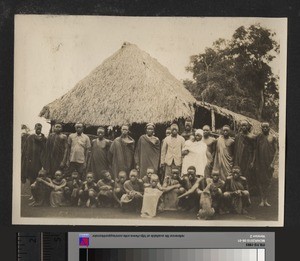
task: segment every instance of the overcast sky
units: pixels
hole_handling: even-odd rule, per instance
[[[286,19],[240,18],[177,18],[107,17],[85,16],[61,16],[24,15],[16,16],[15,31],[15,120],[17,124],[21,123],[28,124],[31,129],[37,121],[44,125],[44,133],[48,132],[49,128],[43,119],[39,118],[38,115],[43,106],[58,98],[74,87],[77,82],[86,76],[105,59],[110,56],[119,49],[124,41],[133,43],[156,59],[162,64],[167,67],[172,74],[180,80],[192,77],[185,70],[190,56],[204,51],[206,47],[210,47],[214,41],[220,38],[230,39],[233,33],[238,27],[243,25],[247,27],[252,24],[259,23],[263,26],[270,29],[277,34],[275,39],[280,43],[282,48],[286,48]],[[284,49],[272,65],[274,72],[281,75],[286,71],[281,69],[285,61]]]

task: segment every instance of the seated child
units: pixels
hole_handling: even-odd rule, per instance
[[[178,208],[178,196],[182,194],[186,191],[182,186],[184,180],[180,178],[180,174],[178,169],[176,168],[172,168],[171,172],[171,176],[166,176],[163,183],[162,188],[164,192],[163,197],[163,210],[177,210]]]
[[[120,200],[123,195],[127,193],[126,192],[124,188],[124,184],[126,180],[127,176],[126,172],[125,171],[121,171],[118,173],[118,177],[115,181],[115,186],[113,192],[114,197],[117,202],[119,205],[120,206],[122,205]]]
[[[207,182],[208,184],[204,191],[208,191],[210,194],[210,195],[212,202],[212,206],[214,209],[216,213],[223,213],[222,207],[223,201],[223,189],[225,182],[221,179],[218,171],[212,171],[211,178],[207,178]]]
[[[64,188],[66,185],[66,181],[63,177],[63,175],[61,171],[59,170],[57,170],[54,175],[54,179],[53,179],[49,181],[47,180],[42,179],[39,181],[45,184],[45,185],[51,188],[50,197],[50,203],[51,207],[58,207],[65,206],[64,189]]]
[[[155,174],[154,173],[154,169],[152,168],[147,168],[147,175],[145,176],[141,179],[143,182],[144,188],[149,187],[151,187],[151,175]],[[162,189],[161,185],[159,182],[157,185],[160,188],[158,189]]]
[[[31,183],[31,190],[32,196],[34,201],[31,203],[29,205],[37,207],[40,206],[49,205],[49,200],[50,194],[51,188],[44,183],[40,181],[43,180],[44,180],[50,183],[51,181],[52,180],[45,175],[47,174],[46,170],[42,169],[41,169],[38,174],[38,176],[36,180],[32,185]]]
[[[154,169],[152,168],[147,168],[147,175],[145,175],[142,179],[144,186],[144,188],[152,186],[150,184],[150,179],[152,174],[154,174]]]
[[[160,186],[160,189],[158,185],[159,183],[159,178],[156,174],[152,174],[150,180],[150,187],[146,187],[144,191],[142,207],[141,213],[141,217],[147,217],[151,218],[156,216],[158,202],[163,192]]]
[[[68,202],[73,206],[77,205],[79,197],[79,191],[82,185],[82,181],[79,178],[79,173],[75,171],[75,172],[72,173],[70,178],[68,178],[67,183],[64,189],[65,197]]]
[[[126,192],[121,198],[122,208],[122,210],[128,210],[126,209],[135,210],[136,212],[140,212],[142,205],[143,196],[144,188],[142,180],[138,179],[138,174],[137,170],[133,169],[132,171],[131,169],[129,176],[129,180],[125,181],[124,186],[124,188]]]
[[[206,187],[207,186],[206,181],[201,175],[199,179],[196,175],[196,169],[194,166],[190,166],[187,170],[187,175],[184,175],[183,179],[186,192],[179,196],[178,197],[179,201],[179,205],[182,210],[191,211],[198,211],[200,208],[200,198],[203,191]]]
[[[232,168],[232,175],[228,177],[227,178],[225,182],[224,189],[224,201],[225,207],[229,208],[229,211],[240,214],[246,214],[248,213],[246,209],[251,204],[249,191],[248,188],[247,179],[241,175],[240,171],[240,167],[236,166]]]
[[[114,184],[114,180],[113,180],[109,171],[105,170],[106,171],[102,171],[101,176],[105,177],[97,182],[98,190],[99,190],[98,197],[98,205],[101,206],[113,206],[115,198],[114,198],[113,194]]]
[[[83,204],[87,207],[96,207],[97,197],[97,195],[99,191],[97,184],[94,181],[94,175],[92,172],[88,172],[86,176],[86,180],[83,183],[80,190],[79,191],[79,195],[78,206],[82,206]]]

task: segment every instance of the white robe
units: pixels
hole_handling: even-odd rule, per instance
[[[207,150],[207,146],[203,140],[193,142],[189,140],[187,140],[183,149],[184,150],[189,150],[188,154],[184,156],[183,160],[182,169],[182,175],[187,174],[187,171],[188,167],[193,166],[196,168],[196,175],[200,175],[204,176],[204,170],[207,163],[207,156],[206,154]]]
[[[152,187],[148,188],[145,188],[145,189],[143,197],[143,202],[142,206],[141,215],[143,217],[147,217],[151,218],[156,216],[157,207],[158,205],[159,199],[163,193],[162,191],[157,188],[153,188]]]

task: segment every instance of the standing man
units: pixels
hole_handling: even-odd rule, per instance
[[[163,170],[165,167],[165,177],[171,175],[171,169],[175,167],[177,167],[180,171],[181,173],[182,157],[182,150],[184,146],[185,140],[183,137],[178,134],[178,125],[176,124],[172,124],[171,127],[171,135],[167,136],[165,139],[163,143],[161,155],[161,166]]]
[[[91,151],[91,155],[89,165],[89,171],[93,172],[95,176],[95,182],[98,182],[99,179],[103,179],[105,177],[101,176],[102,171],[106,170],[110,170],[110,166],[108,158],[108,155],[109,151],[112,141],[109,140],[104,138],[105,132],[105,131],[104,127],[98,127],[97,132],[98,138],[93,140],[92,142]]]
[[[225,181],[227,177],[231,175],[233,165],[234,145],[234,141],[229,135],[230,128],[228,125],[224,125],[222,129],[223,134],[217,139],[216,147],[216,151],[213,169],[213,171],[216,171],[220,173],[220,178],[224,181]]]
[[[254,135],[251,134],[249,130],[250,130],[250,125],[248,121],[244,120],[240,121],[241,128],[240,132],[236,135],[235,139],[234,154],[234,166],[239,166],[241,170],[242,175],[247,179],[249,186],[249,188],[251,191],[254,185],[253,174],[254,157],[255,139]]]
[[[85,170],[86,170],[88,157],[90,151],[91,145],[89,137],[83,133],[83,124],[79,122],[75,124],[75,128],[76,132],[69,135],[68,140],[68,150],[67,165],[69,168],[69,172],[72,173],[76,170],[79,174],[79,179],[84,179],[83,175]]]
[[[62,131],[62,124],[58,123],[57,122],[54,126],[54,133],[51,133],[48,138],[46,144],[46,149],[45,156],[46,154],[45,164],[45,168],[50,178],[54,178],[54,175],[57,170],[62,170],[66,164],[67,150],[68,149],[67,136],[61,133]]]
[[[261,125],[262,132],[257,137],[257,145],[255,153],[255,160],[257,180],[260,193],[261,199],[259,206],[263,207],[264,206],[270,207],[271,206],[268,200],[269,192],[273,175],[275,159],[278,151],[278,141],[276,137],[270,134],[270,128],[269,123],[263,122]]]
[[[117,178],[120,171],[125,171],[128,177],[129,173],[133,167],[134,155],[135,142],[133,138],[129,136],[129,126],[124,124],[121,128],[121,136],[116,138],[112,143],[110,148],[109,151],[109,160],[111,163],[113,178],[113,180]]]
[[[195,130],[192,127],[192,121],[189,117],[187,120],[186,118],[185,125],[185,129],[182,133],[181,135],[185,140],[189,140],[190,136],[190,135],[194,135],[195,134]]]
[[[23,177],[23,180],[27,178],[30,182],[30,184],[33,184],[38,175],[39,172],[45,164],[44,163],[44,153],[46,141],[46,139],[45,135],[41,132],[42,130],[42,126],[40,123],[36,123],[38,124],[35,124],[35,133],[28,136],[26,140],[26,142],[24,146],[25,155],[24,164],[25,164],[24,169],[24,173],[25,177]]]
[[[204,177],[206,178],[210,178],[211,176],[212,171],[213,167],[214,159],[216,148],[216,139],[212,137],[211,136],[211,131],[210,126],[206,125],[204,126],[203,127],[203,140],[207,146],[207,150],[206,154],[207,158],[207,163],[204,170]]]
[[[22,183],[26,183],[26,141],[29,135],[30,135],[26,130],[27,127],[24,127],[24,129],[22,125],[21,143],[21,179]]]
[[[135,159],[136,165],[136,169],[141,172],[140,173],[140,178],[142,178],[147,175],[147,168],[150,168],[154,170],[154,173],[158,173],[159,164],[160,156],[160,142],[158,138],[154,136],[154,124],[149,122],[146,126],[146,134],[142,135],[139,139],[136,148],[134,157]]]
[[[165,131],[165,138],[163,139],[162,140],[161,145],[162,145],[164,141],[166,137],[171,135],[171,129],[169,126]]]

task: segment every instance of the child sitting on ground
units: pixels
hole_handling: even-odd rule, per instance
[[[220,180],[220,175],[218,171],[213,170],[211,176],[211,178],[207,178],[207,184],[208,184],[204,191],[208,191],[210,194],[210,195],[212,202],[212,206],[214,209],[216,213],[224,214],[222,206],[223,202],[223,188],[225,183],[221,178]]]
[[[118,177],[115,181],[115,186],[113,192],[114,197],[116,201],[119,205],[120,206],[122,205],[120,200],[123,195],[127,193],[126,192],[124,188],[124,184],[126,180],[127,175],[125,171],[121,171],[118,173]]]
[[[97,184],[99,190],[98,197],[98,206],[102,206],[104,207],[109,206],[113,206],[115,198],[114,198],[113,194],[114,184],[114,180],[113,180],[109,171],[106,170],[101,173],[104,178],[99,180]]]
[[[250,197],[248,186],[247,179],[241,175],[240,171],[240,167],[236,166],[232,168],[232,175],[228,177],[227,178],[225,182],[224,189],[224,204],[231,212],[239,214],[246,214],[249,212],[245,209],[251,205]]]
[[[154,169],[152,168],[147,168],[146,173],[147,171],[147,175],[145,175],[142,179],[144,186],[144,188],[152,186],[150,184],[150,179],[152,174],[154,174]]]
[[[136,212],[140,212],[142,205],[143,196],[144,188],[142,180],[138,179],[138,174],[137,170],[133,169],[132,171],[131,169],[129,176],[129,180],[125,181],[124,186],[124,188],[126,192],[121,198],[122,208],[122,210],[135,210]]]
[[[182,187],[181,183],[185,181],[179,177],[180,174],[178,169],[176,168],[172,168],[172,172],[171,176],[166,176],[164,180],[163,185],[162,187],[164,192],[163,199],[163,210],[177,210],[178,208],[178,196],[186,192],[186,190]]]
[[[72,206],[76,206],[78,202],[79,196],[79,191],[82,185],[82,181],[79,178],[79,173],[75,171],[75,172],[72,173],[70,178],[68,178],[67,183],[64,189],[65,197],[68,203]]]
[[[47,186],[51,188],[50,197],[50,203],[51,207],[58,207],[65,206],[64,189],[64,188],[66,185],[66,181],[63,177],[63,175],[61,171],[59,170],[57,170],[54,175],[54,179],[50,180],[51,181],[47,180],[38,178],[40,182],[44,183]]]
[[[79,192],[79,195],[78,206],[86,205],[84,206],[88,207],[96,207],[97,197],[98,192],[99,192],[97,184],[94,181],[94,175],[92,172],[88,172],[86,176],[86,180],[83,183],[81,188]]]
[[[45,175],[47,174],[46,170],[42,169],[41,169],[38,174],[36,181],[30,186],[32,195],[34,201],[29,204],[31,206],[37,207],[47,205],[49,205],[49,200],[50,194],[51,188],[44,183],[40,181],[43,180],[44,180],[50,183],[51,181],[52,180]]]

